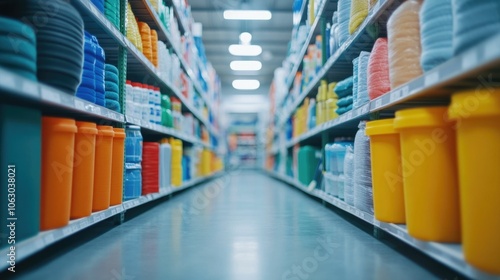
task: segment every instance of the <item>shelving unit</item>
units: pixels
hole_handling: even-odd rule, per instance
[[[426,242],[418,240],[410,236],[407,231],[405,225],[401,225],[381,222],[375,219],[373,215],[359,210],[341,200],[318,189],[309,192],[306,187],[296,180],[284,175],[271,171],[266,171],[267,174],[296,188],[306,193],[340,209],[364,221],[417,249],[427,255],[470,278],[474,279],[495,280],[500,279],[500,276],[495,276],[487,274],[475,268],[467,263],[464,258],[462,251],[462,246],[459,244],[452,244],[432,242]]]
[[[60,228],[41,232],[37,235],[16,244],[16,260],[20,261],[52,245],[61,240],[79,232],[91,226],[109,218],[124,214],[128,210],[173,194],[175,193],[208,181],[213,179],[221,175],[221,173],[217,173],[210,176],[202,177],[194,179],[185,183],[179,187],[170,187],[162,190],[158,193],[148,194],[135,199],[125,201],[119,205],[110,207],[109,209],[93,213],[91,216],[71,221],[67,226]],[[0,269],[4,269],[8,267],[8,263],[3,261],[0,265]],[[0,251],[0,252],[4,257],[9,252],[7,247]]]

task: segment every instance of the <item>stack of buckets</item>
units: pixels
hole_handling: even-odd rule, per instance
[[[116,205],[122,202],[124,143],[125,134],[123,129],[115,128],[108,126],[97,126],[93,123],[76,121],[72,119],[48,117],[42,117],[42,170],[41,193],[41,229],[46,230],[61,227],[67,225],[69,220],[88,216],[93,212],[107,209],[111,205]]]
[[[170,143],[172,151],[171,168],[171,182],[172,186],[176,187],[180,187],[182,185],[183,177],[182,155],[183,155],[182,141],[177,139],[171,138]]]
[[[500,110],[500,90],[474,90],[453,95],[450,107],[432,107],[408,109],[397,111],[395,118],[368,122],[366,132],[371,139],[375,218],[384,222],[406,224],[410,235],[424,241],[457,243],[462,242],[466,260],[479,269],[494,274],[500,274],[500,175]]]

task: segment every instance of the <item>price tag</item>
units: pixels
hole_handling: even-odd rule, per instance
[[[35,96],[37,95],[37,91],[38,89],[37,84],[34,83],[30,81],[23,81],[22,84],[22,91],[30,95]]]
[[[53,234],[49,234],[44,237],[44,242],[46,245],[50,244],[54,242],[54,238]]]
[[[409,86],[408,85],[404,86],[401,90],[401,97],[406,97],[408,96],[410,92],[409,91]]]
[[[71,231],[73,232],[77,232],[79,229],[79,227],[77,223],[73,224],[71,226]]]
[[[98,106],[93,106],[92,108],[92,112],[99,115],[103,114],[101,112],[101,108]]]
[[[352,110],[348,112],[347,111],[346,116],[347,120],[353,119],[352,118]]]
[[[61,99],[60,94],[46,87],[41,87],[41,96],[43,100],[49,101],[51,102],[60,104],[61,103]]]
[[[390,102],[392,103],[398,101],[401,97],[401,90],[399,89],[390,93]]]
[[[379,223],[381,222],[375,219],[374,220],[374,225],[378,227],[380,227],[381,224]]]
[[[377,109],[381,107],[382,107],[382,99],[380,98],[376,100],[375,103],[375,109]]]
[[[465,70],[474,66],[477,65],[477,53],[475,50],[471,50],[473,51],[466,53],[466,54],[462,59],[462,70]]]
[[[499,56],[498,41],[500,40],[490,40],[487,44],[484,51],[484,59],[489,60],[493,59]]]
[[[80,226],[81,228],[85,228],[89,226],[89,221],[86,217],[81,223],[80,221]]]
[[[76,109],[84,111],[85,109],[85,107],[84,102],[76,98],[75,98],[74,102],[74,106]]]
[[[63,228],[63,234],[64,236],[68,236],[68,235],[72,234],[73,231],[72,231],[71,227],[67,227]]]
[[[403,231],[399,230],[397,232],[397,236],[401,239],[405,240],[405,233]]]
[[[424,85],[427,87],[436,83],[439,81],[439,72],[437,71],[435,71],[425,76],[424,81]]]

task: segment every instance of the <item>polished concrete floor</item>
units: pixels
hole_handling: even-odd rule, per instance
[[[116,227],[110,227],[93,237],[74,245],[65,245],[66,249],[58,249],[37,263],[18,263],[21,279],[103,279],[107,280],[174,279],[212,279],[216,280],[235,279],[248,280],[271,279],[434,279],[438,278],[409,257],[350,223],[330,209],[301,192],[257,172],[236,172],[192,189],[185,191]]]

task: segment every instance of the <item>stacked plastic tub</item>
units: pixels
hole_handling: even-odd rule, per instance
[[[119,71],[115,66],[110,64],[106,64],[105,67],[105,106],[109,109],[113,110],[117,112],[121,112],[120,102],[119,85]]]
[[[96,101],[96,96],[95,92],[96,88],[95,81],[95,71],[96,51],[96,47],[92,40],[92,36],[89,32],[85,32],[84,50],[84,57],[83,70],[80,84],[77,90],[76,95],[78,97],[93,103],[97,102]]]
[[[142,163],[143,139],[140,130],[140,126],[127,125],[126,129],[125,150],[125,176],[123,200],[128,200],[136,198],[140,196],[142,191],[142,172],[141,161]]]
[[[338,97],[337,105],[338,109],[337,108],[336,112],[339,116],[351,110],[353,106],[353,90],[354,80],[352,76],[351,76],[337,83],[334,90]]]
[[[440,1],[424,1],[420,13],[420,25],[422,52],[421,59],[421,64],[423,71],[428,71],[452,57],[453,53],[453,17],[452,0],[442,0]]]
[[[11,17],[23,19],[25,23],[36,29],[36,48],[37,64],[35,68],[28,60],[22,63],[24,71],[28,78],[34,78],[30,75],[36,70],[38,80],[70,94],[74,94],[80,82],[83,58],[83,21],[78,11],[70,4],[64,1],[57,0],[53,1],[47,1],[25,0],[14,3],[13,7],[9,7],[5,12]],[[11,28],[9,25],[1,25],[6,27],[9,26],[9,33],[16,34],[15,27],[25,35],[31,38],[25,38],[32,42],[34,38],[29,36],[29,31],[25,34],[24,30],[30,30],[18,24],[14,24]],[[35,19],[38,19],[40,14],[46,14],[46,11],[51,11],[55,9],[59,12],[52,16],[44,18],[43,24],[39,24]],[[33,52],[29,53],[30,48],[27,44],[28,48],[20,52],[27,52],[27,56],[33,56]],[[1,48],[5,48],[7,44],[3,44]],[[14,57],[8,57],[12,60]]]
[[[366,121],[361,121],[359,125],[359,129],[355,136],[354,145],[354,206],[360,210],[372,214],[374,213],[373,206],[372,175],[371,177],[370,147],[370,140],[366,134]]]
[[[105,15],[109,21],[113,23],[118,29],[120,25],[120,1],[118,0],[105,0],[104,6],[105,10]]]
[[[28,79],[36,81],[37,79],[37,56],[36,39],[34,31],[32,28],[17,20],[5,18],[0,18],[0,66],[8,68],[13,72]]]

